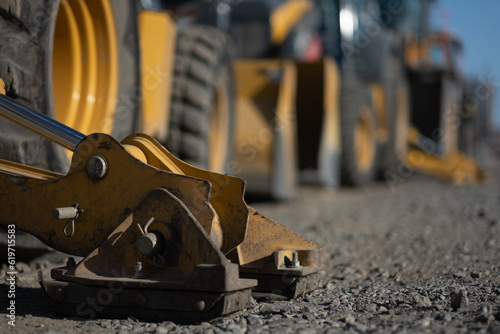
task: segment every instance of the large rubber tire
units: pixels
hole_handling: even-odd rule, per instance
[[[168,137],[165,146],[177,157],[195,166],[220,172],[224,171],[230,158],[233,147],[234,121],[235,114],[234,97],[234,81],[231,66],[230,41],[225,33],[210,27],[193,26],[178,31],[174,71],[171,110],[168,128]]]
[[[139,44],[138,27],[137,17],[139,12],[138,3],[136,0],[110,0],[112,7],[115,20],[116,36],[118,44],[119,66],[119,79],[118,94],[116,104],[116,111],[113,124],[112,135],[115,139],[120,140],[129,135],[140,130],[140,116],[142,96],[141,93],[141,61]]]
[[[60,0],[38,1],[5,0],[0,2],[0,75],[4,81],[6,88],[6,95],[50,117],[55,118],[52,75],[54,33]],[[140,63],[137,33],[137,4],[135,0],[126,1],[110,0],[114,11],[119,57],[119,84],[117,98],[117,113],[114,121],[112,134],[119,139],[135,131],[137,127],[137,118],[139,110],[140,96],[136,90],[140,85]],[[0,116],[0,158],[59,172],[66,172],[69,165],[68,159],[61,148],[47,140],[5,119]]]
[[[385,85],[385,91],[387,102],[387,109],[388,139],[381,149],[380,168],[379,173],[382,179],[387,172],[396,173],[399,165],[404,161],[408,148],[408,135],[410,124],[410,96],[408,80],[401,60],[394,58],[391,62],[387,76],[387,81]]]
[[[366,84],[354,78],[346,78],[342,84],[340,101],[341,113],[341,184],[347,186],[361,187],[368,184],[373,180],[377,170],[379,151],[379,146],[377,138],[377,119],[370,92]]]
[[[6,95],[50,117],[55,117],[52,90],[52,48],[54,31],[59,1],[13,1],[0,1],[0,66],[0,78],[5,82]],[[19,162],[41,168],[62,172],[68,168],[68,161],[62,149],[49,141],[1,117],[0,118],[0,158]]]

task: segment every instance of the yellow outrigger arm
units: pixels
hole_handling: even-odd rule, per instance
[[[475,159],[469,157],[457,150],[449,153],[439,153],[439,144],[424,136],[415,128],[411,128],[409,134],[409,143],[410,143],[405,161],[410,167],[418,171],[432,175],[457,184],[463,184],[481,182],[489,181],[489,174],[481,168]]]
[[[41,285],[53,301],[81,305],[92,295],[100,308],[111,311],[118,306],[126,313],[126,307],[133,314],[156,312],[162,318],[175,317],[176,321],[208,319],[246,308],[251,303],[251,290],[282,295],[291,298],[315,289],[318,285],[317,273],[324,267],[325,250],[247,206],[243,198],[245,183],[242,179],[195,168],[174,157],[154,139],[145,135],[131,135],[119,143],[109,135],[97,133],[86,136],[77,131],[26,107],[0,94],[0,114],[36,132],[74,152],[69,172],[65,175],[39,169],[0,159],[0,225],[16,224],[16,228],[32,234],[51,247],[62,252],[86,257],[78,263],[70,259],[65,267],[53,269],[50,279],[41,278]]]

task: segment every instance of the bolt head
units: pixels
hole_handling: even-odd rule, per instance
[[[200,311],[200,312],[204,310],[205,308],[205,301],[201,300],[193,302],[193,305],[196,310],[196,311]]]
[[[108,170],[108,167],[106,159],[103,156],[99,155],[94,155],[87,161],[86,170],[90,178],[95,179],[103,179],[106,174]]]
[[[135,274],[135,278],[144,278],[144,276],[142,262],[137,262],[135,266],[134,267]]]
[[[298,259],[298,254],[297,252],[293,252],[292,260],[287,256],[284,257],[284,262],[286,267],[289,268],[297,268],[301,267],[300,261]]]
[[[69,257],[66,263],[67,268],[68,267],[72,267],[76,265],[76,262],[74,258],[73,257]]]
[[[55,293],[54,298],[54,300],[58,302],[62,302],[64,301],[66,297],[66,293],[62,288],[58,288]]]

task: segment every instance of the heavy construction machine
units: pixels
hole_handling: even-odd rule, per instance
[[[85,134],[97,132],[111,134],[119,140],[132,133],[141,132],[153,136],[180,158],[199,167],[221,172],[229,159],[232,145],[234,109],[230,65],[226,60],[228,56],[227,39],[223,33],[213,28],[180,30],[171,14],[148,7],[148,1],[72,0],[52,1],[32,3],[21,0],[0,2],[0,27],[4,33],[0,38],[0,79],[6,95]],[[13,123],[0,118],[0,158],[62,173],[68,172],[70,153]],[[24,245],[32,244],[37,252],[41,246],[27,236]]]
[[[216,1],[152,1],[154,7],[172,10],[181,24],[203,24],[205,28],[193,27],[183,30],[180,40],[190,40],[190,30],[204,30],[208,24],[229,32],[235,44],[236,60],[232,62],[236,85],[235,93],[236,121],[234,126],[219,126],[222,138],[235,137],[233,160],[226,160],[226,169],[248,180],[249,192],[283,200],[294,196],[299,177],[328,186],[346,185],[363,186],[378,176],[391,182],[401,177],[401,167],[406,166],[452,179],[452,174],[468,174],[465,179],[474,180],[480,173],[474,161],[457,152],[457,130],[449,126],[457,116],[451,107],[458,104],[460,77],[446,74],[446,84],[441,84],[442,73],[459,73],[455,61],[446,61],[446,70],[441,70],[443,62],[432,65],[431,54],[437,47],[444,47],[442,54],[451,58],[456,54],[456,44],[437,43],[444,34],[433,34],[427,31],[429,1],[345,0],[312,1],[306,0],[272,1],[268,0]],[[420,152],[429,140],[448,149]],[[412,155],[407,157],[410,120],[413,125],[410,138]],[[219,124],[230,124],[234,117],[219,117]],[[197,118],[182,118],[186,130]],[[422,77],[435,82],[434,88],[428,82],[422,85]],[[438,152],[445,152],[447,157],[436,159]],[[177,113],[172,108],[172,118],[178,119]],[[435,138],[433,132],[440,132],[439,139]]]
[[[464,116],[463,102],[464,76],[461,69],[462,43],[457,37],[444,30],[433,30],[430,25],[430,7],[434,0],[400,0],[398,14],[388,18],[386,26],[402,38],[404,61],[410,86],[411,108],[410,119],[412,126],[409,137],[410,147],[407,156],[403,159],[410,173],[418,171],[430,174],[457,183],[467,183],[488,180],[488,175],[481,168],[473,157],[467,155],[460,149],[472,145],[465,142],[472,139],[464,135],[463,129],[467,120]],[[407,172],[388,173],[387,178],[390,183],[396,184],[405,178]],[[380,0],[382,11],[388,13],[394,2],[389,0]]]
[[[71,258],[64,267],[52,269],[51,280],[40,276],[40,283],[51,299],[57,302],[76,304],[77,315],[92,315],[109,307],[122,315],[139,314],[183,321],[204,320],[247,308],[251,303],[251,290],[293,298],[316,288],[318,284],[317,272],[324,266],[325,250],[248,207],[243,200],[244,183],[241,179],[196,168],[177,159],[154,139],[146,135],[130,135],[120,142],[102,132],[86,136],[5,96],[0,94],[0,115],[74,152],[70,169],[66,175],[4,160],[0,160],[0,198],[2,212],[1,225],[7,227],[11,235],[20,230],[29,232],[54,249],[86,258],[77,263]],[[9,256],[15,260],[15,243],[8,242]],[[16,271],[11,263],[7,275]],[[95,305],[88,305],[89,297],[93,298]]]
[[[227,14],[228,30],[236,44],[238,59],[233,63],[237,84],[237,115],[238,119],[235,158],[241,167],[241,175],[249,180],[257,180],[250,183],[251,190],[270,194],[276,198],[290,197],[299,178],[329,186],[347,185],[360,187],[368,184],[378,175],[397,169],[398,157],[406,155],[409,114],[409,97],[400,38],[382,24],[378,1],[364,1],[336,0],[314,1],[300,0],[282,1],[246,0],[233,5]]]
[[[224,38],[208,28],[198,33],[191,31],[190,39],[179,39],[176,50],[185,56],[173,63],[175,24],[168,13],[148,10],[134,1],[64,0],[40,2],[18,1],[1,2],[0,75],[4,88],[0,95],[0,114],[8,119],[0,120],[0,195],[1,225],[14,237],[21,231],[28,232],[56,250],[85,258],[77,263],[72,257],[64,267],[52,269],[51,278],[40,277],[41,285],[53,301],[75,305],[77,315],[93,317],[105,311],[174,319],[178,321],[204,320],[246,308],[251,301],[251,290],[291,298],[315,289],[325,258],[324,249],[249,208],[243,199],[245,184],[242,179],[197,168],[178,159],[149,135],[124,135],[138,131],[144,131],[173,146],[178,155],[215,169],[210,150],[215,142],[228,145],[227,138],[216,136],[224,131],[208,131],[228,123],[217,123],[231,109],[227,98],[223,64]],[[14,260],[17,245],[9,240],[6,253]],[[16,267],[9,262],[9,276]],[[207,30],[216,35],[208,39]]]

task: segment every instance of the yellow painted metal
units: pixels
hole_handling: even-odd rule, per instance
[[[112,9],[108,0],[85,0],[91,15],[96,38],[97,54],[97,69],[98,75],[95,107],[89,131],[84,134],[100,132],[103,133],[111,133],[114,120],[114,116],[118,89],[118,55],[116,35],[114,20]]]
[[[124,140],[130,151],[132,147],[139,148],[150,164],[146,164],[135,158],[121,145],[106,134],[93,134],[81,141],[75,149],[70,170],[66,176],[13,163],[0,164],[0,207],[2,214],[1,225],[15,224],[17,229],[29,232],[51,247],[66,253],[87,257],[77,265],[52,270],[52,278],[59,281],[79,283],[86,287],[126,282],[130,287],[143,289],[151,285],[156,290],[235,291],[255,286],[256,281],[240,279],[240,269],[248,276],[258,278],[264,273],[262,289],[271,286],[283,287],[282,276],[286,274],[295,277],[292,282],[285,283],[285,287],[295,288],[295,279],[314,274],[324,266],[325,250],[313,243],[246,206],[243,199],[244,183],[241,179],[198,169],[175,158],[154,139],[145,135],[130,136]],[[137,246],[148,220],[149,230],[161,235],[166,247],[160,249],[160,259],[140,253]],[[53,208],[75,206],[82,210],[73,222],[54,219],[50,214]],[[104,159],[107,166],[105,175],[98,178],[88,171],[89,159],[97,155]],[[297,292],[301,294],[316,288],[317,276],[309,276],[310,284]],[[171,164],[190,176],[172,173],[158,168]],[[142,263],[147,280],[138,280],[136,265]],[[298,257],[301,266],[290,267],[290,258]],[[52,298],[61,301],[60,294],[50,294]],[[72,232],[66,233],[68,223]]]
[[[416,148],[413,147],[409,148],[406,161],[409,166],[415,170],[432,175],[447,181],[450,181],[457,184],[469,184],[479,182],[484,182],[489,180],[488,174],[481,169],[475,160],[459,152],[445,155],[441,157],[429,153]]]
[[[6,95],[4,94],[6,94],[5,85],[4,81],[0,78],[0,94]]]
[[[117,45],[114,21],[112,10],[108,0],[62,0],[57,17],[54,38],[53,65],[53,91],[55,106],[56,119],[69,126],[85,134],[96,132],[110,133],[112,129],[118,86],[118,60]]]
[[[376,122],[371,111],[364,105],[359,112],[359,117],[354,130],[354,145],[356,153],[356,160],[360,170],[363,171],[367,171],[372,165],[375,153],[377,143],[376,141],[377,135],[373,132],[376,131],[375,126]]]
[[[118,142],[105,134],[96,134],[87,137],[78,146],[73,157],[70,170],[66,176],[55,179],[47,180],[22,176],[14,176],[10,173],[0,173],[0,203],[2,203],[2,224],[16,224],[17,229],[29,232],[51,247],[63,252],[81,256],[86,256],[105,240],[111,233],[139,204],[151,190],[158,188],[175,189],[176,197],[180,199],[202,226],[210,226],[214,213],[209,204],[210,185],[207,181],[196,178],[173,174],[142,163],[127,152]],[[63,232],[66,222],[52,218],[51,213],[54,208],[77,205],[84,211],[75,222],[75,234],[70,238],[66,237]],[[90,179],[86,171],[87,160],[96,154],[101,155],[108,163],[108,172],[101,180]]]
[[[79,142],[74,151],[69,172],[65,175],[45,171],[15,163],[0,161],[0,197],[1,225],[15,224],[17,229],[29,232],[54,249],[67,253],[87,257],[77,265],[53,270],[52,277],[61,281],[48,284],[53,288],[68,286],[67,282],[83,284],[83,288],[126,281],[133,288],[166,289],[175,294],[177,290],[220,292],[237,291],[255,286],[256,281],[239,278],[238,265],[245,265],[245,275],[271,274],[266,279],[266,286],[269,277],[281,287],[282,274],[290,272],[297,278],[315,273],[322,268],[325,256],[323,249],[246,206],[243,197],[245,184],[242,179],[199,169],[183,162],[173,156],[154,139],[146,135],[133,135],[125,138],[121,144],[108,135],[98,133],[87,136]],[[152,222],[150,230],[160,233],[167,245],[163,251],[165,265],[158,265],[157,261],[138,251],[137,244],[148,221]],[[58,220],[50,215],[54,208],[77,206],[81,211],[73,221]],[[293,67],[283,64],[279,80],[294,80]],[[147,281],[138,279],[134,265],[142,261],[148,273]],[[291,268],[285,260],[298,254],[303,266]],[[316,276],[307,277],[311,284],[299,290],[304,293],[314,288]],[[279,95],[277,104],[291,110],[290,101]],[[102,174],[96,175],[95,157],[103,161]],[[293,94],[295,90],[281,92],[287,86],[280,82],[280,93],[285,96]],[[59,302],[67,297],[56,293],[50,296]],[[284,284],[295,289],[295,281]],[[277,117],[290,116],[276,111]],[[65,232],[69,223],[71,233]],[[198,307],[198,311],[204,310],[204,305]],[[284,125],[275,119],[277,126]]]
[[[132,155],[139,160],[144,163],[148,163],[148,161],[145,153],[138,147],[137,146],[124,144],[122,142],[123,147]]]
[[[38,179],[43,180],[54,180],[61,179],[64,175],[57,173],[18,163],[10,161],[0,159],[0,171],[6,173],[16,176]]]
[[[258,61],[236,60],[234,64],[234,71],[237,82],[236,86],[237,90],[236,119],[237,119],[234,157],[237,163],[235,171],[249,182],[250,190],[253,185],[266,187],[272,170],[272,144],[274,137],[270,122],[273,115],[273,111],[277,104],[278,84],[271,82],[269,76],[265,71],[280,71],[278,61]],[[266,180],[264,185],[257,184],[261,180]]]
[[[289,230],[283,226],[257,212],[255,209],[250,208],[250,217],[246,237],[242,244],[239,245],[237,250],[238,254],[239,264],[244,265],[252,264],[257,267],[261,265],[263,260],[267,261],[270,254],[278,250],[309,250],[318,249],[317,245],[309,241],[303,237]]]
[[[122,143],[128,146],[134,146],[139,148],[143,151],[147,158],[148,164],[163,170],[175,170],[175,173],[189,176],[209,181],[211,185],[209,198],[210,202],[209,206],[214,209],[216,216],[212,226],[217,229],[220,223],[222,231],[213,231],[202,224],[207,231],[214,239],[218,239],[218,234],[223,234],[222,239],[223,243],[221,249],[225,254],[234,249],[245,238],[246,222],[248,215],[248,209],[242,199],[244,188],[244,182],[239,178],[229,176],[197,168],[186,163],[178,159],[156,141],[145,135],[139,134],[125,138]]]
[[[296,149],[295,145],[296,135],[295,113],[296,67],[292,61],[270,60],[239,60],[234,62],[234,71],[237,82],[237,111],[236,142],[234,155],[235,159],[234,171],[247,180],[249,189],[262,193],[268,192],[279,185],[273,184],[278,177],[284,182],[294,183],[296,159]],[[275,162],[278,154],[283,154],[284,166],[278,166]],[[281,147],[277,147],[277,143],[281,143]],[[289,193],[294,192],[290,188]]]
[[[280,6],[273,10],[270,16],[271,32],[271,39],[274,44],[279,45],[283,42],[290,32],[303,17],[313,8],[314,4],[312,1],[306,0],[290,0],[285,2]]]
[[[82,75],[82,53],[81,44],[77,21],[67,0],[62,0],[58,12],[54,37],[53,60],[53,90],[54,94],[56,118],[66,125],[73,126],[77,120],[77,115],[81,97]]]
[[[96,37],[93,23],[92,22],[91,14],[84,0],[72,0],[70,4],[76,20],[79,32],[81,47],[82,75],[81,97],[79,101],[77,118],[71,123],[64,123],[82,133],[89,133],[91,124],[94,114],[96,99],[98,73],[97,62],[98,64]],[[55,100],[65,97],[60,96],[61,92],[55,91]]]
[[[2,223],[7,224],[15,223],[18,228],[34,235],[53,248],[68,253],[83,256],[87,254],[105,240],[108,236],[145,197],[149,191],[158,188],[166,188],[173,192],[186,206],[224,254],[234,250],[245,238],[249,210],[243,200],[244,183],[241,179],[196,168],[179,160],[172,155],[155,140],[145,135],[129,136],[123,142],[128,150],[105,134],[95,134],[88,137],[78,145],[72,160],[71,168],[66,176],[14,163],[6,162],[1,163],[0,184],[0,202],[4,204]],[[54,208],[77,205],[84,211],[75,223],[75,233],[69,240],[62,231],[66,222],[53,219],[50,214]],[[91,179],[86,172],[87,160],[98,153],[108,162],[108,173],[100,180]],[[147,165],[131,155],[127,150],[133,151],[132,147],[139,148],[148,161]],[[31,191],[20,191],[19,184],[24,188]],[[176,173],[167,172],[166,169],[173,169]]]
[[[410,127],[408,134],[408,140],[410,144],[416,145],[419,143],[420,133],[415,127]]]
[[[138,153],[132,148],[138,148],[141,152],[141,160],[157,168],[180,175],[186,175],[184,171],[180,168],[172,158],[174,157],[156,141],[150,139],[150,137],[138,135],[126,137],[122,142],[127,150],[132,153],[133,152]],[[220,249],[224,243],[220,218],[216,211],[209,225],[203,226],[214,242]],[[209,207],[213,209],[212,202]],[[143,156],[146,160],[142,160]]]
[[[387,108],[387,104],[385,91],[381,85],[376,83],[370,84],[370,88],[373,104],[377,118],[377,136],[379,143],[384,143],[388,141],[389,136]]]
[[[426,173],[457,184],[467,184],[479,182],[485,182],[489,180],[489,174],[480,167],[475,159],[467,156],[457,150],[449,153],[444,153],[441,157],[430,152],[425,151],[417,147],[420,140],[420,132],[415,128],[410,128],[408,139],[411,145],[408,149],[405,161],[409,168],[421,172]]]
[[[228,154],[228,146],[227,144],[230,140],[230,113],[229,98],[231,98],[227,95],[232,93],[228,92],[222,75],[216,85],[215,93],[210,122],[209,145],[209,152],[208,156],[209,160],[208,166],[210,170],[220,172],[225,170],[227,166],[225,166]]]
[[[171,89],[174,58],[174,53],[176,34],[176,24],[172,16],[168,12],[150,11],[144,10],[140,12],[138,20],[140,40],[141,58],[142,106],[142,131],[162,141],[166,140],[168,125],[170,106],[170,93]]]
[[[334,59],[327,57],[323,59],[324,69],[324,101],[324,114],[322,123],[320,144],[318,162],[318,168],[320,176],[320,181],[330,186],[338,184],[337,175],[332,175],[334,170],[339,170],[339,166],[331,166],[336,163],[340,164],[341,140],[340,115],[339,101],[340,81],[340,74],[339,69]]]
[[[104,242],[76,266],[69,268],[66,273],[56,270],[51,273],[57,279],[85,284],[105,285],[118,282],[122,279],[128,279],[125,286],[136,288],[146,289],[148,283],[154,282],[154,289],[221,291],[239,290],[256,285],[255,281],[239,279],[237,264],[230,263],[224,255],[213,243],[188,209],[173,193],[165,189],[157,189],[150,192],[140,206],[117,227]],[[165,248],[159,252],[168,264],[164,266],[155,265],[154,257],[144,256],[138,251],[136,246],[141,235],[137,225],[143,228],[151,217],[155,218],[149,229],[163,236],[165,243]],[[138,279],[134,280],[129,278],[136,276],[134,265],[141,261],[147,280]],[[176,310],[180,310],[184,307],[179,299],[176,306]]]
[[[121,143],[131,152],[131,147],[135,147],[139,148],[142,152],[146,159],[145,162],[157,168],[181,175],[185,175],[185,174],[166,153],[167,151],[160,145],[156,142],[151,141],[149,137],[140,135],[127,136]]]
[[[323,61],[325,67],[324,70],[325,75],[324,82],[324,101],[325,115],[323,124],[322,135],[329,137],[323,142],[328,143],[331,148],[336,151],[340,151],[340,119],[339,96],[338,92],[340,91],[340,74],[339,69],[334,59],[326,57]]]

